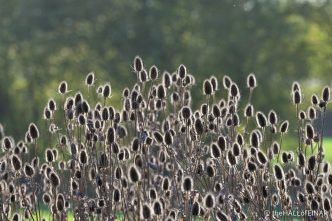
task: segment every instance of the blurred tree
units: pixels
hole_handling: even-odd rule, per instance
[[[254,104],[264,111],[275,108],[285,117],[289,108],[290,95],[289,90],[292,81],[315,77],[327,80],[332,68],[331,53],[332,41],[329,37],[332,33],[331,17],[332,5],[329,1],[308,2],[304,1],[290,1],[232,0],[220,1],[216,0],[198,1],[172,0],[168,1],[146,0],[142,1],[130,0],[105,0],[87,1],[69,0],[47,1],[39,0],[21,1],[17,0],[9,1],[0,0],[1,5],[0,12],[0,122],[4,123],[8,132],[18,138],[22,137],[30,120],[40,122],[43,108],[48,98],[56,96],[57,85],[63,79],[68,81],[71,90],[85,90],[82,86],[85,75],[92,70],[97,74],[99,82],[109,81],[117,93],[135,79],[131,70],[131,61],[137,53],[142,56],[147,68],[154,63],[162,70],[174,71],[183,62],[196,77],[198,83],[195,98],[200,99],[201,84],[203,79],[213,74],[221,81],[223,75],[228,74],[244,88],[246,75],[254,71],[258,78],[259,90],[255,92]],[[111,99],[119,100],[119,95]]]

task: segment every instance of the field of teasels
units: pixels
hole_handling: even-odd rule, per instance
[[[76,220],[222,220],[284,220],[289,217],[272,217],[273,213],[268,214],[263,211],[311,210],[319,212],[302,218],[306,220],[331,220],[332,173],[330,164],[324,160],[324,143],[323,139],[325,115],[330,98],[330,87],[324,87],[320,95],[312,95],[310,107],[304,107],[300,84],[295,81],[290,89],[294,110],[295,125],[290,125],[288,120],[278,120],[278,115],[272,108],[267,114],[255,109],[251,102],[253,93],[257,85],[255,75],[249,74],[246,81],[249,98],[241,97],[237,84],[228,75],[219,80],[213,76],[203,81],[202,92],[206,99],[197,110],[192,109],[191,89],[196,79],[189,73],[184,65],[180,65],[174,73],[160,72],[155,65],[147,69],[138,55],[133,62],[133,78],[137,78],[137,83],[122,90],[122,110],[116,110],[113,106],[111,84],[96,81],[95,73],[89,73],[82,88],[87,94],[70,90],[70,82],[59,83],[57,99],[50,98],[44,109],[44,117],[49,129],[41,134],[34,122],[28,126],[25,138],[16,143],[0,124],[1,157],[0,162],[0,220],[61,220],[68,220],[69,213]],[[282,141],[288,130],[297,130],[298,146],[290,151],[284,148]],[[42,157],[36,156],[42,134],[49,134],[58,142],[50,144]],[[98,93],[98,100],[90,98],[92,93]],[[48,212],[45,218],[45,207]]]

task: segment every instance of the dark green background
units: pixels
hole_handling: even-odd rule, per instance
[[[47,1],[43,0],[31,0],[27,1],[15,0],[10,1],[0,0],[0,120],[6,128],[7,134],[12,134],[17,139],[22,138],[29,123],[33,121],[42,127],[42,111],[49,97],[61,98],[56,94],[58,85],[61,80],[67,80],[72,91],[86,91],[83,85],[85,76],[89,71],[95,71],[98,83],[110,82],[113,88],[112,105],[119,107],[120,94],[123,87],[132,85],[136,78],[131,69],[132,60],[138,53],[143,59],[147,69],[154,63],[162,70],[174,71],[183,62],[194,75],[197,83],[193,91],[196,108],[203,97],[201,94],[202,82],[204,78],[214,75],[221,81],[223,75],[228,74],[239,84],[244,92],[245,78],[251,71],[257,74],[259,88],[255,91],[253,102],[259,110],[267,111],[273,108],[279,113],[281,119],[288,118],[294,109],[290,102],[290,86],[295,79],[301,82],[306,106],[312,92],[320,93],[322,86],[332,83],[332,1],[241,0],[204,0],[170,0],[164,1],[146,0],[142,1],[128,0],[98,0],[90,1],[68,0]]]

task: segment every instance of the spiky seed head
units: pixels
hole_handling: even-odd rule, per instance
[[[214,166],[210,165],[209,164],[206,168],[206,173],[208,177],[214,177],[216,172]]]
[[[193,190],[194,183],[192,177],[188,176],[185,176],[182,181],[182,186],[181,184],[182,190],[183,191],[189,192]]]
[[[161,216],[163,213],[163,207],[162,203],[158,200],[155,200],[153,203],[152,207],[153,209],[153,213],[158,216]]]
[[[329,198],[325,198],[323,202],[323,206],[324,210],[329,211],[331,210],[331,203]]]
[[[298,118],[301,120],[305,120],[306,118],[306,113],[305,112],[301,110],[298,115]]]
[[[256,123],[259,128],[263,128],[267,126],[267,120],[265,114],[259,111],[256,113]]]
[[[84,165],[88,163],[88,155],[85,149],[82,149],[80,152],[80,154],[79,159],[80,163]]]
[[[178,71],[178,76],[182,79],[184,79],[185,78],[187,74],[187,70],[185,66],[182,64],[179,66],[177,73]]]
[[[184,106],[181,111],[183,119],[184,118],[185,119],[189,119],[192,113],[191,110],[192,109],[188,106]]]
[[[155,80],[158,78],[159,73],[158,69],[154,64],[149,70],[149,75],[150,79],[154,81]]]
[[[315,106],[317,106],[319,102],[318,96],[315,94],[314,93],[311,97],[311,104]]]
[[[279,130],[281,134],[284,134],[288,132],[289,122],[286,120],[282,122],[280,126]]]
[[[292,92],[292,96],[293,104],[296,104],[297,105],[301,103],[302,101],[302,96],[299,90],[296,90]]]
[[[143,83],[147,81],[148,81],[148,74],[146,70],[144,69],[140,71],[138,77],[139,75],[139,82]]]
[[[232,83],[230,87],[229,94],[231,97],[238,97],[240,96],[239,89],[236,83]]]
[[[172,78],[169,72],[165,71],[163,74],[162,83],[163,86],[168,89],[172,86],[173,83]]]
[[[85,79],[85,84],[90,87],[91,86],[93,86],[95,81],[95,74],[93,72],[89,72],[91,73],[88,73]]]
[[[34,169],[30,164],[26,163],[24,167],[24,172],[26,176],[31,177],[33,176],[35,172],[34,173]]]
[[[225,137],[223,136],[219,136],[217,142],[217,143],[219,147],[222,152],[226,150],[227,146],[227,142]]]
[[[257,153],[257,158],[260,163],[264,165],[265,164],[267,163],[267,158],[265,154],[261,151],[259,150]]]
[[[166,98],[166,89],[161,83],[159,86],[158,84],[157,91],[157,96],[159,99],[163,99]]]
[[[7,136],[5,136],[2,141],[2,148],[6,151],[10,150],[10,149],[14,148],[14,143],[12,138]]]
[[[209,106],[205,103],[206,104],[202,104],[201,107],[201,112],[203,115],[207,115],[209,112]]]
[[[211,80],[206,79],[205,81],[204,79],[203,86],[203,94],[206,95],[212,95],[213,93],[213,87],[210,81]]]
[[[282,168],[277,164],[275,165],[274,166],[274,175],[276,178],[276,179],[280,180],[284,179],[284,172]]]
[[[293,92],[297,90],[300,92],[301,92],[301,88],[299,82],[296,81],[292,83],[292,92]]]
[[[218,209],[215,213],[215,218],[216,216],[217,221],[231,221],[231,218],[223,212],[219,210]]]
[[[104,98],[109,98],[111,95],[112,90],[111,89],[111,85],[108,83],[104,85],[102,94]]]
[[[11,158],[11,164],[15,171],[16,171],[20,170],[22,166],[22,162],[20,158],[15,154],[13,154]]]
[[[141,211],[140,217],[141,215],[141,219],[146,220],[152,219],[151,218],[153,214],[151,213],[154,211],[152,211],[150,206],[146,203],[145,202],[141,208],[141,209],[140,213]]]
[[[245,107],[244,114],[244,116],[247,117],[252,117],[254,113],[254,109],[253,105],[249,104]]]
[[[313,155],[309,157],[308,162],[308,169],[312,171],[313,170],[314,170],[316,163],[316,159],[315,155]]]
[[[199,117],[198,119],[196,119],[194,124],[196,133],[199,135],[202,135],[204,131],[204,126],[202,121]]]
[[[306,131],[305,129],[306,133],[306,138],[310,140],[312,140],[314,136],[314,129],[312,125],[308,123],[307,125],[306,123]]]
[[[315,191],[314,185],[309,181],[306,181],[305,185],[305,189],[307,194],[313,194]]]
[[[113,198],[114,202],[118,203],[119,202],[121,201],[121,193],[119,189],[117,188],[115,188],[113,194]]]
[[[215,198],[213,194],[212,193],[208,193],[204,198],[204,207],[208,209],[210,209],[214,208],[215,204]]]
[[[48,147],[45,151],[45,156],[46,162],[50,163],[54,161],[55,159],[54,152],[49,148]]]
[[[251,89],[256,88],[254,87],[258,87],[257,86],[256,78],[254,73],[250,73],[247,78],[247,87]]]
[[[227,154],[227,162],[229,165],[230,166],[235,166],[237,163],[237,159],[233,153],[233,152],[229,150]]]
[[[250,145],[253,147],[258,148],[260,144],[260,139],[258,133],[255,131],[253,131],[250,136]]]
[[[56,207],[58,211],[62,212],[65,208],[65,200],[64,195],[60,193],[60,194],[57,195],[56,202]]]
[[[58,187],[60,184],[60,180],[58,176],[55,172],[52,171],[49,175],[49,179],[51,183],[52,186],[54,187]]]
[[[310,108],[309,106],[307,113],[308,111],[308,116],[310,120],[315,120],[316,118],[316,109],[315,108],[311,106]]]
[[[140,71],[144,68],[142,58],[137,55],[136,57],[135,55],[134,62],[134,71],[138,73]]]
[[[327,86],[323,88],[322,93],[322,99],[324,102],[328,102],[330,99],[330,88]]]
[[[273,110],[271,110],[268,115],[268,120],[271,125],[274,125],[278,123],[278,117],[275,111]]]
[[[137,183],[141,178],[141,174],[138,169],[135,165],[133,165],[129,167],[128,172],[129,181],[132,183]]]
[[[39,138],[39,131],[37,127],[34,123],[30,123],[29,128],[29,132],[28,130],[30,137],[34,140],[35,140]]]
[[[227,75],[226,74],[223,78],[223,86],[227,91],[229,89],[232,83],[232,82],[231,78]]]
[[[49,205],[51,202],[51,197],[49,193],[45,192],[42,197],[44,204]]]
[[[221,156],[221,152],[219,147],[218,147],[217,143],[212,143],[210,146],[210,152],[212,157],[215,158],[219,158]]]
[[[61,81],[58,87],[58,93],[63,95],[67,93],[68,91],[68,85],[66,81],[62,81],[62,83]]]

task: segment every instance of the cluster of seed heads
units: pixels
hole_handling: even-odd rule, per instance
[[[242,98],[237,84],[228,76],[222,77],[222,88],[214,75],[203,81],[203,91],[206,101],[196,110],[192,109],[191,87],[196,84],[194,77],[183,64],[173,73],[165,72],[161,73],[155,65],[146,70],[141,58],[136,56],[133,63],[133,71],[138,79],[135,85],[122,91],[122,109],[116,110],[112,101],[112,92],[110,83],[97,85],[95,74],[91,72],[86,76],[85,85],[89,93],[94,90],[100,96],[100,101],[89,101],[82,93],[70,91],[66,81],[62,81],[58,86],[59,99],[49,99],[43,113],[49,129],[49,135],[41,134],[34,122],[29,125],[24,140],[17,142],[10,136],[5,135],[3,128],[0,124],[0,138],[2,150],[0,161],[0,220],[47,220],[41,214],[41,208],[48,206],[52,220],[66,220],[69,212],[73,214],[75,220],[113,220],[117,218],[124,220],[221,220],[273,220],[284,217],[273,217],[273,213],[265,214],[265,210],[310,210],[323,212],[324,216],[304,217],[308,220],[320,219],[331,220],[332,174],[329,163],[324,160],[323,135],[326,109],[330,99],[330,88],[324,86],[321,97],[313,94],[309,109],[302,109],[303,98],[300,84],[295,82],[290,90],[296,113],[296,125],[292,128],[298,132],[298,147],[287,151],[282,145],[283,138],[291,128],[289,120],[280,120],[274,109],[267,113],[255,110],[251,101],[254,90],[257,86],[255,75],[249,74],[246,81],[249,92],[249,99]],[[45,150],[44,156],[35,156],[39,149],[38,141],[43,136],[51,142]],[[240,100],[247,100],[247,105],[240,105]]]

